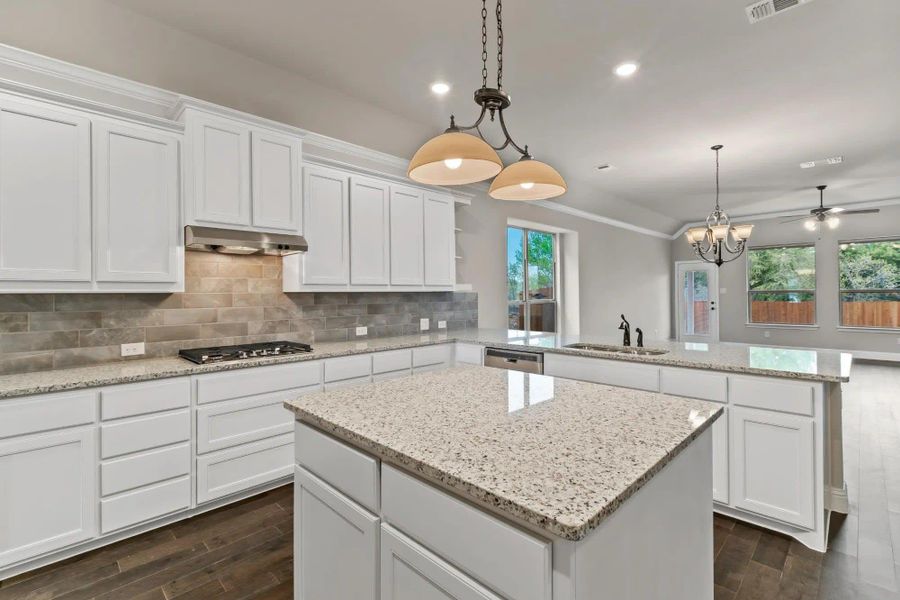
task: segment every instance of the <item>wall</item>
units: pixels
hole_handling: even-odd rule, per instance
[[[756,221],[751,246],[814,242],[816,247],[817,292],[816,308],[818,325],[814,328],[792,328],[747,326],[746,258],[742,257],[734,262],[722,266],[719,271],[719,287],[727,290],[725,294],[720,294],[720,339],[726,341],[883,352],[900,352],[900,330],[892,332],[877,332],[839,329],[838,272],[838,241],[893,236],[900,237],[900,206],[883,207],[878,215],[844,216],[838,229],[809,233],[800,222],[781,224],[785,218]],[[691,260],[695,258],[691,249],[683,237],[672,241],[672,260]],[[764,337],[768,330],[770,338]]]
[[[477,327],[477,294],[471,293],[437,292],[413,293],[282,293],[281,259],[277,257],[233,256],[187,251],[185,294],[0,294],[0,374],[76,366],[120,360],[120,343],[146,343],[146,357],[173,356],[182,348],[280,340],[315,342],[354,339],[356,326],[368,326],[368,338],[418,333],[420,318],[429,318],[431,329],[436,329],[438,320],[446,320],[450,329]]]
[[[618,335],[619,314],[625,312],[633,327],[642,327],[647,340],[669,337],[670,328],[669,300],[671,296],[670,241],[563,214],[527,203],[498,201],[484,195],[474,198],[471,206],[458,206],[456,211],[457,225],[462,231],[458,236],[458,281],[472,284],[478,293],[480,327],[506,328],[507,295],[506,264],[506,227],[508,218],[527,220],[577,232],[578,264],[578,294],[580,309],[580,333],[584,335]]]

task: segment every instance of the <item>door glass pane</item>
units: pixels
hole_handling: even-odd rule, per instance
[[[708,274],[704,271],[686,271],[683,276],[682,287],[683,298],[682,310],[683,335],[709,335],[709,324],[710,314]]]
[[[525,304],[518,302],[510,302],[508,305],[508,329],[510,330],[525,331]]]
[[[553,244],[554,236],[550,233],[529,230],[527,233],[528,239],[528,299],[554,299],[554,249]]]
[[[524,300],[524,233],[522,229],[511,227],[507,228],[508,301],[512,302]]]
[[[530,331],[537,332],[555,332],[556,314],[556,302],[538,302],[536,303],[529,303],[530,320],[529,327]]]

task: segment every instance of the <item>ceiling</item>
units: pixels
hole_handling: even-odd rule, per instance
[[[722,207],[737,215],[808,208],[818,201],[814,185],[828,183],[827,201],[844,204],[900,198],[900,34],[900,1],[870,0],[862,4],[840,0],[817,0],[751,26],[744,13],[745,0],[568,0],[564,2],[521,0],[504,5],[504,87],[514,98],[506,118],[514,137],[537,157],[555,165],[571,186],[561,201],[574,207],[670,233],[683,223],[704,218],[714,201],[714,156],[708,146],[722,143]],[[477,111],[470,94],[480,85],[480,4],[475,0],[450,2],[345,0],[330,2],[283,0],[111,0],[141,14],[405,116],[422,125],[423,140],[446,127],[450,111],[462,122],[474,120]],[[611,72],[616,63],[635,59],[642,66],[634,78],[620,79]],[[798,163],[843,154],[841,165],[800,169]],[[453,90],[440,100],[428,92],[431,81],[449,82]],[[615,168],[601,173],[595,166],[610,162]]]

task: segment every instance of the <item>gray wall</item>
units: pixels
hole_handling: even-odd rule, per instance
[[[634,327],[641,327],[648,339],[669,337],[670,328],[669,300],[671,296],[670,241],[571,216],[526,203],[498,201],[485,196],[475,198],[471,206],[459,206],[456,211],[457,225],[463,231],[458,235],[459,249],[462,259],[458,264],[458,281],[472,283],[479,296],[479,323],[481,327],[506,328],[506,227],[508,218],[530,221],[577,232],[580,318],[581,334],[616,335],[620,312],[625,312]]]
[[[814,242],[816,247],[817,292],[817,329],[764,327],[747,327],[746,256],[722,266],[719,271],[719,286],[728,291],[720,296],[720,339],[727,341],[884,352],[900,352],[900,329],[892,333],[839,329],[838,270],[837,254],[839,241],[878,237],[900,236],[900,206],[882,208],[880,214],[843,218],[838,229],[808,232],[801,222],[781,224],[784,218],[756,221],[751,246]],[[692,250],[683,237],[672,241],[672,260],[694,260]],[[770,338],[764,337],[768,330]]]

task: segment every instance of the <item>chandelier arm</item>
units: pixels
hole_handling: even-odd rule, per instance
[[[486,107],[482,106],[481,112],[478,118],[475,123],[469,126],[454,126],[460,131],[469,131],[475,129],[477,130],[479,126],[483,120],[487,112]],[[480,137],[484,139],[479,129],[478,133]]]
[[[526,145],[524,149],[517,144],[512,138],[506,126],[502,109],[499,112],[499,119],[502,131],[506,138],[506,142],[503,147],[507,145],[511,145],[524,157],[530,157]]]
[[[729,236],[727,233],[723,241],[724,242],[724,246],[730,254],[734,254],[740,250],[740,245],[739,241],[737,247],[732,247],[728,240]]]

